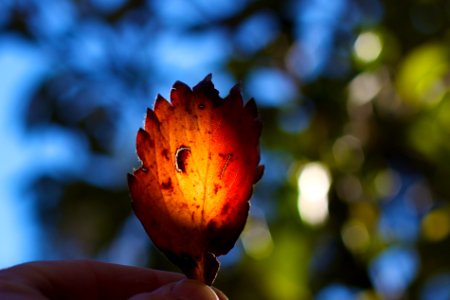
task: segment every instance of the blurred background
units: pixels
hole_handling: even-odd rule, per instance
[[[255,97],[263,121],[262,160],[266,167],[265,175],[255,188],[249,221],[235,248],[224,257],[216,285],[233,299],[365,299],[402,299],[449,300],[450,294],[450,0],[294,0],[284,1],[250,0],[237,1],[177,0],[0,0],[0,267],[37,259],[93,258],[104,261],[172,270],[176,270],[152,245],[131,210],[125,175],[139,165],[135,152],[135,136],[144,119],[146,108],[152,106],[157,92],[168,98],[171,86],[177,79],[193,86],[209,73],[223,97],[236,82],[241,82],[245,99]]]

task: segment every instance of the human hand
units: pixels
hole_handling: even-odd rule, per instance
[[[51,299],[114,299],[147,300],[170,300],[174,299],[181,300],[187,299],[206,300],[223,300],[227,298],[223,293],[195,280],[189,280],[180,274],[149,269],[85,260],[78,261],[47,261],[27,263],[0,270],[0,299],[10,299],[17,300],[34,299],[38,300]]]

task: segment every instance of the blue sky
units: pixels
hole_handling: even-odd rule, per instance
[[[42,57],[36,50],[17,40],[12,37],[5,37],[0,40],[0,77],[0,126],[0,136],[2,140],[2,147],[0,147],[0,233],[0,268],[36,258],[38,253],[37,240],[39,235],[32,219],[32,200],[20,191],[21,186],[16,183],[25,175],[28,165],[33,164],[34,145],[25,139],[20,124],[17,120],[23,117],[24,101],[33,84],[45,67]]]

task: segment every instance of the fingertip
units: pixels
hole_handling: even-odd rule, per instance
[[[220,290],[214,287],[212,287],[212,288],[216,294],[218,296],[219,300],[229,300],[229,298]]]
[[[192,299],[201,300],[228,300],[228,298],[220,291],[216,289],[202,283],[196,280],[188,279],[184,279],[177,282],[167,284],[150,293],[136,295],[129,300],[158,300],[167,299],[188,300]]]
[[[215,291],[209,286],[202,283],[196,280],[188,279],[183,279],[175,284],[173,291],[173,293],[177,295],[180,299],[188,299],[211,300],[218,300],[220,299],[217,295]]]

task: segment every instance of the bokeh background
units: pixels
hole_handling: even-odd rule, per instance
[[[450,0],[291,0],[287,1],[245,0],[240,1],[176,0],[155,1],[147,0],[0,0],[0,268],[35,259],[92,258],[105,261],[171,270],[176,270],[152,245],[131,211],[125,174],[139,165],[135,152],[135,135],[158,92],[167,98],[173,81],[180,80],[192,86],[209,73],[223,97],[236,82],[241,82],[245,98],[255,97],[263,122],[262,159],[266,167],[265,177],[255,187],[249,221],[235,248],[224,257],[216,285],[233,299],[402,299],[449,300],[450,293]]]

